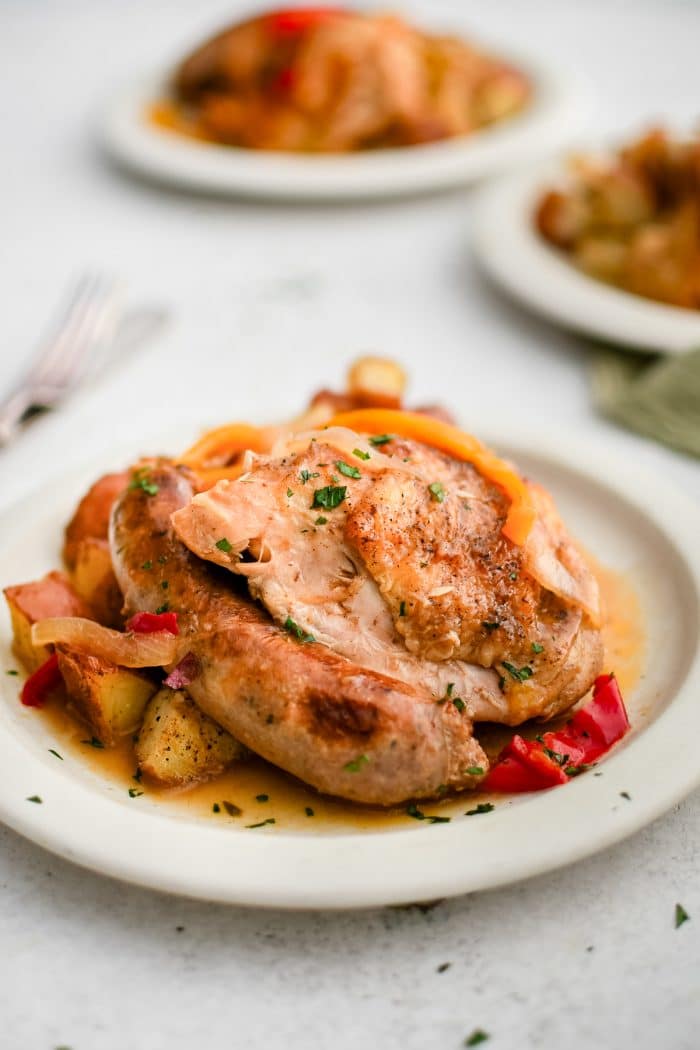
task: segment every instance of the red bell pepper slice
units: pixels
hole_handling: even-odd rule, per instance
[[[286,9],[271,13],[265,19],[269,28],[274,32],[280,34],[293,34],[300,33],[324,20],[330,16],[342,13],[341,9],[332,7],[314,7],[308,8]]]
[[[20,698],[23,705],[31,707],[42,707],[46,701],[50,693],[57,689],[63,681],[59,668],[57,655],[54,651],[44,663],[27,678],[21,690]]]
[[[179,635],[179,630],[177,613],[173,612],[154,613],[146,612],[139,612],[130,618],[125,625],[127,631],[146,634],[166,631],[174,635]]]
[[[615,678],[612,674],[598,677],[594,683],[593,698],[559,731],[546,733],[534,741],[527,740],[516,734],[503,750],[481,786],[486,791],[517,793],[542,790],[565,782],[603,754],[629,730],[629,719]]]

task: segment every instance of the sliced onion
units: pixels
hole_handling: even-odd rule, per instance
[[[40,621],[32,626],[32,641],[34,645],[58,644],[65,645],[110,661],[124,667],[138,668],[163,666],[177,661],[186,645],[183,640],[166,631],[162,631],[145,634],[122,633],[102,626],[94,621],[80,617],[52,617]]]

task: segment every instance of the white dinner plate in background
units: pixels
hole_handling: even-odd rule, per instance
[[[566,167],[564,160],[502,177],[479,192],[474,202],[473,247],[479,262],[491,279],[524,306],[560,325],[604,341],[635,349],[675,353],[700,347],[700,312],[664,304],[613,287],[582,272],[562,253],[546,242],[536,230],[533,219],[537,202],[543,191],[561,183],[566,174]]]
[[[633,731],[597,768],[554,790],[511,798],[496,798],[493,812],[469,817],[470,795],[464,793],[449,825],[411,820],[371,833],[355,823],[325,831],[277,825],[254,829],[180,812],[152,795],[130,799],[123,783],[105,778],[72,754],[59,762],[49,749],[61,746],[40,714],[18,703],[18,679],[0,673],[0,819],[29,839],[85,867],[152,888],[228,903],[297,908],[351,908],[416,902],[496,887],[576,861],[615,843],[663,813],[699,783],[700,683],[698,636],[700,597],[700,509],[686,497],[595,443],[577,444],[558,432],[534,436],[530,427],[514,433],[484,434],[530,476],[542,482],[553,492],[566,523],[600,561],[626,575],[639,594],[648,633],[648,659],[639,683],[626,697]],[[33,579],[59,564],[62,527],[87,485],[103,470],[123,467],[129,460],[127,452],[43,489],[6,512],[0,521],[0,585]],[[11,669],[9,618],[3,604],[0,614],[0,664]]]
[[[534,100],[519,114],[462,138],[422,145],[335,156],[258,151],[199,141],[151,124],[147,118],[148,107],[164,94],[167,77],[140,81],[124,88],[101,113],[99,135],[110,156],[130,171],[156,181],[188,189],[242,197],[294,200],[332,201],[391,196],[438,190],[465,184],[557,148],[569,142],[580,126],[586,110],[585,93],[577,79],[548,66],[510,55],[507,59],[527,74],[534,84]]]

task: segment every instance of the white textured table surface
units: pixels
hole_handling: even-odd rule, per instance
[[[193,198],[131,182],[104,164],[89,138],[96,105],[111,85],[170,57],[236,8],[236,3],[25,1],[0,5],[0,50],[4,75],[2,278],[0,388],[12,380],[68,277],[92,262],[126,277],[135,298],[162,301],[172,312],[173,322],[162,340],[60,414],[36,425],[14,449],[0,454],[0,505],[5,506],[21,493],[134,435],[158,434],[182,419],[212,421],[248,414],[281,414],[317,386],[338,383],[348,358],[362,349],[386,351],[407,363],[422,400],[449,397],[465,419],[480,420],[487,408],[598,436],[698,495],[699,466],[616,429],[592,415],[585,382],[585,346],[509,306],[477,277],[469,253],[469,194],[347,208],[269,207]],[[696,795],[635,838],[587,862],[513,888],[420,909],[341,915],[248,912],[160,896],[88,874],[0,828],[0,1045],[11,1050],[177,1050],[383,1048],[455,1050],[476,1026],[487,1030],[495,1047],[696,1048],[700,1018],[700,891],[698,865],[700,797]],[[400,5],[530,49],[552,50],[592,79],[604,132],[638,127],[651,117],[690,122],[697,117],[700,5],[691,3],[425,2]],[[672,921],[677,900],[693,917],[678,931]]]

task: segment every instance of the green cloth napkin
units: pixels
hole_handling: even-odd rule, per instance
[[[670,356],[644,354],[633,351],[623,351],[605,346],[594,350],[591,367],[591,381],[594,400],[599,410],[609,418],[648,437],[700,458],[700,349]]]

